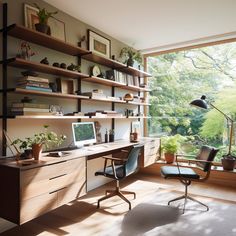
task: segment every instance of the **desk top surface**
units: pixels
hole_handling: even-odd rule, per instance
[[[154,139],[152,138],[146,137],[142,137],[137,143],[132,143],[128,140],[118,140],[114,142],[110,143],[97,144],[97,145],[90,146],[79,149],[65,151],[67,155],[60,157],[55,157],[49,156],[49,152],[42,153],[41,159],[38,161],[32,159],[28,160],[24,160],[16,161],[12,158],[7,158],[0,161],[0,166],[4,166],[14,168],[18,168],[21,170],[25,170],[39,167],[58,163],[77,158],[84,158],[92,156],[97,156],[97,157],[110,154],[123,148],[127,148],[132,146],[138,143],[143,144],[149,141]]]

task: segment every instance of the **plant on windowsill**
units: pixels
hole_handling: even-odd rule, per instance
[[[130,47],[125,47],[121,49],[120,56],[124,61],[124,63],[128,64],[126,65],[128,66],[133,66],[135,60],[138,64],[140,64],[141,66],[142,62],[142,58],[143,60],[141,53]]]
[[[35,24],[35,27],[37,31],[50,35],[51,35],[51,31],[50,28],[48,24],[48,19],[59,12],[55,11],[56,12],[48,12],[45,8],[41,8],[35,3],[34,2],[35,7],[38,9],[37,15],[39,19],[39,23]]]
[[[64,135],[58,135],[54,132],[52,131],[48,131],[48,125],[44,125],[44,132],[41,132],[36,134],[32,137],[28,137],[24,139],[26,140],[18,139],[14,140],[12,143],[12,145],[18,145],[20,149],[25,151],[26,150],[32,149],[32,154],[35,160],[39,160],[41,153],[42,153],[43,145],[47,148],[52,145],[55,144],[58,146],[66,139],[66,136]]]
[[[178,134],[177,134],[173,136],[169,136],[163,137],[161,139],[161,149],[164,153],[165,158],[166,162],[166,163],[170,164],[174,162],[175,161],[175,157],[178,151],[180,151],[180,148],[181,144],[185,139],[184,137]]]

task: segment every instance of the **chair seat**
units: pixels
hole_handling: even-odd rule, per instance
[[[95,172],[95,176],[101,175],[106,177],[116,179],[113,172],[112,166],[110,165],[111,166],[107,166],[105,170],[105,171],[104,173],[104,169],[98,170],[100,171]],[[115,168],[116,174],[118,179],[121,179],[125,177],[124,170],[124,166],[122,165],[116,165]]]
[[[193,169],[189,168],[179,167],[179,169],[178,171],[178,167],[172,166],[165,166],[161,167],[161,174],[166,178],[171,178],[180,177],[180,176],[185,178],[192,179],[199,179],[200,177]],[[179,170],[180,170],[180,174],[179,175]]]

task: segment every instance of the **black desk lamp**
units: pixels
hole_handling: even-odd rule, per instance
[[[230,156],[231,154],[232,139],[233,133],[233,120],[227,115],[220,110],[211,103],[206,101],[206,96],[204,95],[202,95],[200,99],[193,100],[190,104],[190,105],[195,106],[199,108],[208,109],[208,104],[212,107],[218,111],[225,117],[228,122],[230,122],[230,133],[229,144],[229,148],[227,156]]]

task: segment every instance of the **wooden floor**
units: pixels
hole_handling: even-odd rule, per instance
[[[128,214],[128,205],[118,197],[112,198],[101,203],[101,209],[96,209],[96,205],[97,199],[104,195],[104,190],[112,188],[114,186],[114,182],[89,192],[85,197],[80,199],[53,211],[27,223],[21,226],[17,226],[0,218],[0,233],[5,232],[0,235],[19,235],[24,236],[49,235],[80,235],[82,236],[91,235],[95,236],[100,235],[104,236],[105,235],[133,235],[121,233],[123,227],[121,223]],[[160,177],[152,175],[137,174],[122,182],[121,185],[124,189],[136,192],[137,196],[136,200],[132,200],[132,196],[128,197],[132,203],[132,210],[144,202],[155,201],[155,199],[150,199],[155,194],[164,196],[161,203],[164,207],[172,196],[174,194],[180,195],[184,189],[182,184],[178,183],[178,181],[166,180]],[[212,199],[225,205],[230,204],[236,204],[236,189],[220,186],[205,184],[194,183],[190,188],[190,194],[195,195],[201,200]],[[149,234],[153,236],[157,234]],[[194,214],[198,214],[196,211]]]

